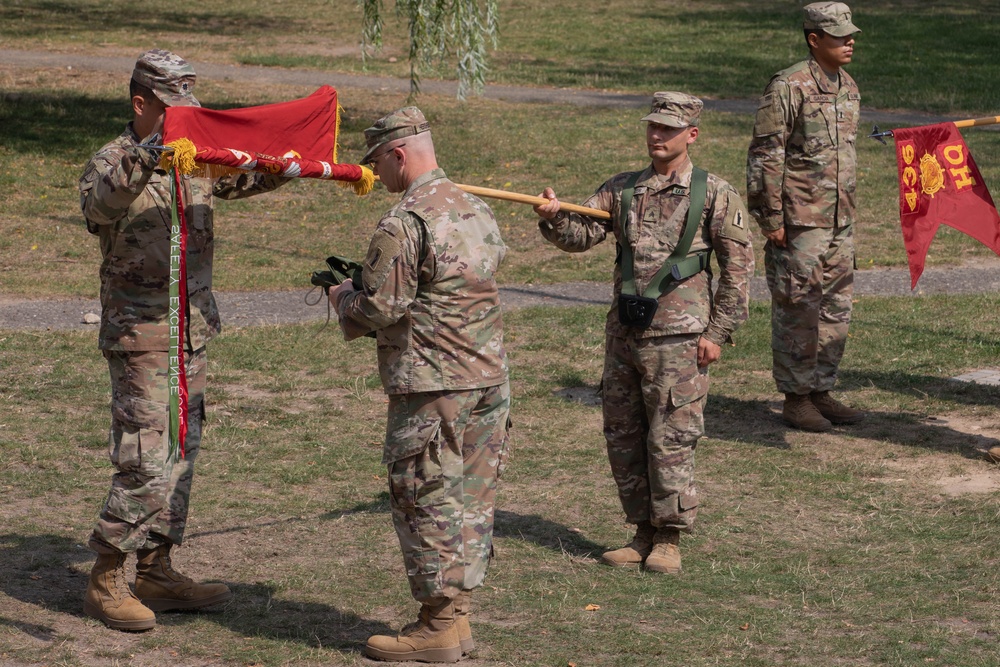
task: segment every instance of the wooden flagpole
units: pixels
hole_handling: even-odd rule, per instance
[[[995,116],[991,117],[986,117],[975,119],[969,119],[953,121],[954,125],[959,129],[964,128],[1000,124],[1000,116]],[[880,130],[876,124],[872,132],[868,137],[876,140],[885,145],[886,143],[884,137],[893,137],[893,130]]]
[[[992,117],[987,117],[975,119],[970,119],[955,121],[954,124],[959,128],[990,125],[995,124],[1000,124],[1000,116],[994,116]]]
[[[456,186],[464,191],[479,197],[487,197],[531,205],[540,205],[549,201],[542,197],[527,195],[519,193],[477,186],[455,183]],[[612,215],[606,211],[560,202],[560,210],[585,215],[599,219],[610,220]]]
[[[457,187],[471,194],[482,197],[487,197],[531,205],[540,205],[549,201],[542,197],[528,195],[507,191],[456,183]],[[612,216],[608,212],[601,210],[560,202],[560,210],[570,212],[577,213],[600,219],[610,220]]]

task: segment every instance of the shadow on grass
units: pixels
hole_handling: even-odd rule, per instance
[[[360,653],[369,637],[374,634],[395,635],[397,631],[381,621],[370,620],[331,605],[275,598],[276,588],[262,583],[227,583],[235,595],[233,602],[223,607],[193,612],[161,613],[156,616],[158,624],[169,627],[177,627],[189,622],[193,616],[200,616],[241,635],[281,641],[291,641],[315,648],[333,649]]]
[[[1000,444],[999,439],[951,428],[946,419],[906,412],[868,411],[864,421],[851,425],[835,425],[827,434],[882,441],[945,453],[956,453],[968,459],[982,459],[985,450]],[[781,399],[776,397],[773,401],[747,400],[710,394],[705,413],[706,435],[712,438],[740,442],[758,446],[790,449],[786,434],[795,431],[781,419]],[[997,395],[997,391],[989,390],[970,403],[995,406],[997,398],[989,399],[990,394]]]
[[[565,526],[536,515],[524,515],[498,509],[495,513],[495,521],[494,536],[533,542],[538,545],[578,557],[595,557],[604,551],[605,547],[586,539],[582,534],[572,531]]]
[[[26,622],[13,620],[0,615],[0,627],[8,627],[18,631],[35,639],[46,642],[52,642],[56,639],[58,632],[55,628]]]
[[[123,81],[123,96],[118,100],[91,97],[71,92],[59,93],[14,93],[0,94],[0,145],[16,154],[54,156],[83,164],[99,148],[119,135],[131,117],[127,96],[127,81]]]
[[[503,510],[495,510],[494,536],[533,542],[541,546],[569,553],[575,556],[587,556],[603,550],[601,546],[589,541],[581,535],[560,524],[536,515],[525,515]],[[324,520],[335,520],[350,514],[383,512],[388,514],[390,510],[389,493],[383,492],[373,500],[365,503],[360,503],[349,509],[332,511],[320,516]],[[391,529],[391,521],[388,516],[386,529]]]
[[[267,584],[226,582],[235,594],[235,600],[228,605],[188,612],[164,612],[157,615],[157,624],[166,627],[182,626],[196,618],[203,618],[248,637],[262,637],[286,641],[295,641],[311,647],[360,652],[371,634],[394,634],[394,630],[382,622],[366,619],[331,605],[275,599],[275,588]],[[83,618],[82,606],[88,578],[88,565],[96,558],[89,550],[63,536],[0,534],[0,562],[5,565],[0,571],[0,591],[12,598],[48,611]],[[59,630],[24,619],[13,619],[0,614],[0,627],[7,626],[41,640],[52,642]]]
[[[541,546],[569,553],[575,556],[588,556],[604,548],[592,542],[562,525],[536,515],[524,515],[509,511],[497,510],[495,514],[494,536],[534,542]],[[392,531],[389,493],[384,491],[371,500],[358,503],[349,508],[331,510],[315,518],[307,517],[291,517],[257,524],[236,526],[218,530],[202,531],[188,536],[188,539],[213,535],[232,533],[243,533],[249,530],[280,524],[285,525],[301,522],[308,522],[311,526],[317,521],[334,521],[349,515],[386,513],[385,530]]]
[[[1000,439],[976,433],[969,433],[949,426],[947,418],[904,412],[869,411],[864,422],[852,425],[836,426],[828,433],[834,435],[879,440],[941,452],[959,454],[968,459],[982,459],[984,450],[1000,445]],[[781,399],[776,393],[773,400],[742,399],[710,392],[704,413],[706,436],[715,439],[786,450],[791,448],[787,435],[794,430],[781,418]],[[939,398],[968,405],[994,406],[1000,402],[1000,388],[952,381],[938,377],[893,373],[848,372],[842,374],[841,388],[846,390],[876,387],[882,390],[925,398],[929,393]],[[557,390],[554,394],[568,401],[599,408],[600,397],[596,387],[589,385]]]
[[[993,407],[1000,403],[1000,387],[953,380],[945,377],[894,371],[847,370],[840,372],[838,389],[849,390],[858,390],[874,387],[884,391],[924,399],[930,397],[964,405]],[[968,338],[968,344],[981,346],[987,343],[992,346],[996,344],[996,340],[987,340],[983,337],[976,336]]]

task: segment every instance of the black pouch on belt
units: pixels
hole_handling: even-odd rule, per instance
[[[619,321],[622,325],[644,329],[651,325],[658,306],[658,299],[637,295],[619,294],[618,301],[618,315]]]

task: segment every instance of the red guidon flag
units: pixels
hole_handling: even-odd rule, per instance
[[[164,155],[164,167],[175,167],[182,173],[204,173],[211,176],[237,170],[266,172],[288,177],[303,177],[335,180],[361,194],[368,194],[374,183],[374,176],[370,170],[360,165],[336,163],[337,139],[340,116],[336,90],[326,84],[306,98],[280,103],[221,111],[197,107],[180,106],[167,108],[164,124],[164,144],[175,150]]]
[[[371,170],[360,165],[336,163],[337,139],[340,118],[336,90],[324,85],[307,98],[281,103],[222,111],[196,107],[168,107],[165,114],[163,143],[173,150],[164,152],[161,165],[170,172],[173,198],[171,230],[169,303],[170,351],[168,358],[169,414],[169,444],[172,460],[184,459],[187,424],[187,386],[185,370],[185,344],[187,303],[186,250],[186,226],[180,174],[215,177],[242,171],[260,171],[287,177],[305,177],[334,180],[362,195],[371,191],[375,179]]]
[[[951,122],[926,126],[893,130],[896,148],[900,190],[900,219],[911,276],[911,289],[915,287],[924,268],[926,253],[939,225],[946,224],[978,240],[1000,255],[1000,215],[975,163],[957,127]]]

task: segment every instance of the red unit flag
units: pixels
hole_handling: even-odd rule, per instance
[[[946,224],[978,240],[1000,255],[1000,215],[975,163],[957,127],[951,122],[925,126],[894,130],[900,189],[900,219],[911,277],[911,289],[915,287],[923,271],[927,251],[939,225]]]

